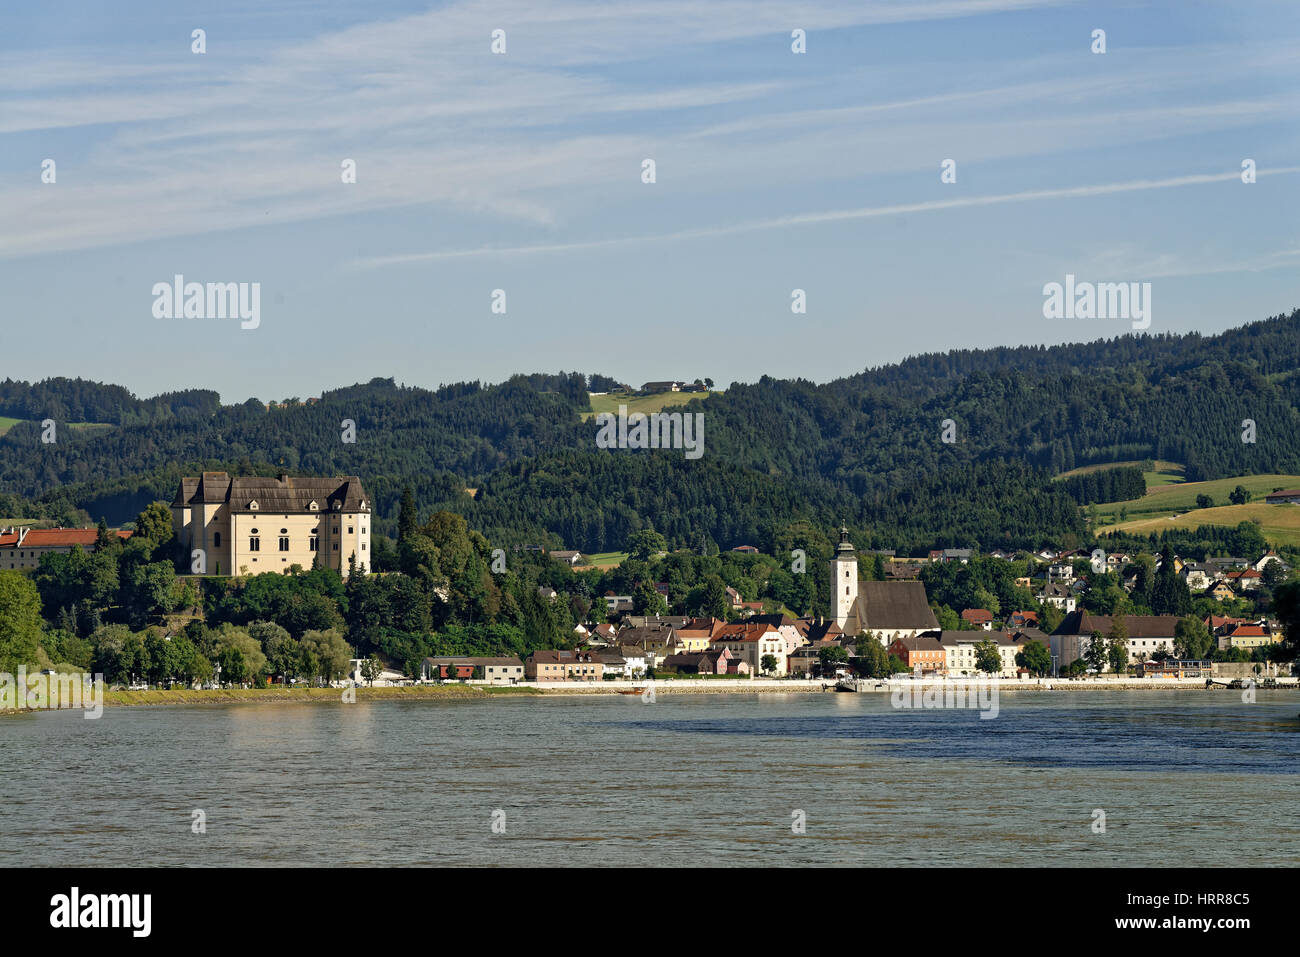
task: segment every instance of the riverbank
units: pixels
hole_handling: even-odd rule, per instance
[[[539,683],[521,683],[509,686],[468,683],[342,688],[183,689],[159,690],[105,690],[103,704],[108,707],[231,704],[304,703],[340,703],[346,700],[368,701],[441,699],[446,700],[469,700],[506,695],[556,696],[561,695],[647,695],[652,687],[654,695],[835,693],[834,683],[824,679],[802,680],[774,679],[729,680],[662,678],[652,681],[622,681]],[[1204,678],[1171,679],[1094,678],[1085,680],[1041,679],[985,679],[1000,692],[1047,691],[1225,690],[1222,684],[1206,690]],[[887,694],[897,688],[941,691],[947,687],[968,685],[977,679],[907,679],[885,681],[861,680],[857,692]],[[1296,678],[1280,679],[1277,690],[1300,690]],[[0,715],[23,713],[5,709]]]

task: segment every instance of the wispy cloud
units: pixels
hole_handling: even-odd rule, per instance
[[[939,157],[957,154],[966,162],[1039,154],[1098,133],[1131,144],[1295,116],[1294,97],[1188,93],[1203,79],[1152,56],[1129,61],[1117,56],[1103,76],[1061,77],[1058,65],[1035,55],[1003,70],[1018,81],[891,97],[886,67],[845,74],[730,64],[723,53],[736,44],[771,43],[773,63],[788,64],[791,26],[816,31],[1013,13],[1058,4],[1052,0],[939,0],[790,4],[745,0],[546,4],[463,2],[272,46],[214,33],[207,56],[191,55],[183,33],[170,60],[140,60],[137,50],[41,50],[9,55],[0,71],[0,137],[22,137],[24,150],[1,162],[0,217],[23,228],[0,232],[0,257],[23,256],[426,205],[495,222],[563,232],[566,224],[611,202],[649,150],[674,162],[678,188],[703,194],[748,190],[754,195],[796,183],[932,168]],[[45,135],[82,133],[76,148],[60,137],[58,187],[42,186],[28,156]],[[1178,94],[1181,102],[1123,106],[1136,86]],[[903,213],[1011,200],[964,198],[896,208]],[[707,236],[771,225],[699,226],[672,235]],[[562,240],[526,249],[562,249],[640,240]],[[338,165],[345,156],[359,161],[358,185],[342,187]],[[490,31],[508,27],[509,54],[489,54]],[[677,79],[683,57],[717,64]],[[416,256],[500,255],[490,251],[445,251]],[[856,103],[844,106],[846,82]]]
[[[370,268],[454,259],[570,252],[639,243],[692,240],[768,230],[820,225],[845,221],[1035,201],[1074,199],[1240,180],[1240,170],[1228,173],[1187,175],[1176,177],[1025,191],[988,195],[798,214],[721,226],[678,231],[667,233],[572,242],[508,247],[445,250],[365,258],[354,261],[351,266]],[[1300,174],[1300,165],[1259,171],[1259,176]]]

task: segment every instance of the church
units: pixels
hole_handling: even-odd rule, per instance
[[[887,648],[897,638],[917,637],[924,632],[937,630],[939,625],[928,603],[924,583],[917,581],[859,581],[858,559],[845,527],[841,529],[840,541],[830,564],[833,608],[835,622],[845,636],[855,636],[864,631],[874,633]]]

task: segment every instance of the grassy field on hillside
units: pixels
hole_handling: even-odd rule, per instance
[[[1144,471],[1143,475],[1148,489],[1166,485],[1184,482],[1184,466],[1178,463],[1161,460],[1153,460],[1154,471]],[[1140,466],[1144,464],[1143,459],[1078,467],[1053,477],[1058,480],[1115,468]]]
[[[1128,501],[1097,505],[1098,525],[1113,525],[1119,521],[1121,509],[1126,509],[1128,522],[1144,519],[1169,518],[1196,509],[1196,497],[1203,494],[1212,497],[1215,506],[1230,506],[1228,496],[1237,485],[1243,486],[1257,499],[1261,499],[1275,488],[1292,488],[1300,486],[1300,475],[1268,475],[1246,476],[1191,483],[1182,483],[1151,488],[1143,498]]]
[[[638,412],[647,414],[660,411],[667,407],[683,405],[694,399],[705,399],[709,395],[717,393],[698,393],[669,392],[645,396],[631,396],[623,394],[590,395],[593,412],[583,414],[583,418],[588,419],[602,412],[618,413],[620,404],[626,405],[628,414]]]
[[[586,556],[588,560],[587,564],[579,567],[594,567],[604,569],[618,566],[627,559],[629,553],[623,552],[606,552]]]
[[[1252,502],[1244,505],[1228,505],[1206,509],[1194,509],[1174,516],[1148,517],[1100,527],[1098,532],[1121,531],[1142,535],[1169,530],[1190,530],[1202,525],[1234,527],[1244,521],[1258,521],[1267,540],[1274,545],[1300,545],[1300,505],[1269,505],[1262,502]]]
[[[99,423],[77,422],[75,423],[66,423],[67,427],[79,431],[105,431],[110,430],[115,427],[108,423]],[[24,420],[0,415],[0,437],[5,434],[15,425]]]

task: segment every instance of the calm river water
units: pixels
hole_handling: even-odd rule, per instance
[[[499,697],[483,700],[107,709],[97,722],[67,711],[0,718],[0,865],[746,865],[1300,865],[1300,694],[1260,691],[1256,703],[1244,705],[1236,691],[1004,693],[996,720],[979,720],[974,711],[899,711],[884,694],[660,695],[654,704],[629,697]],[[206,814],[206,834],[191,833],[192,811]],[[1105,811],[1105,833],[1093,833],[1095,809]],[[806,834],[791,831],[798,810],[806,814]],[[496,810],[504,811],[505,833],[492,833]]]

